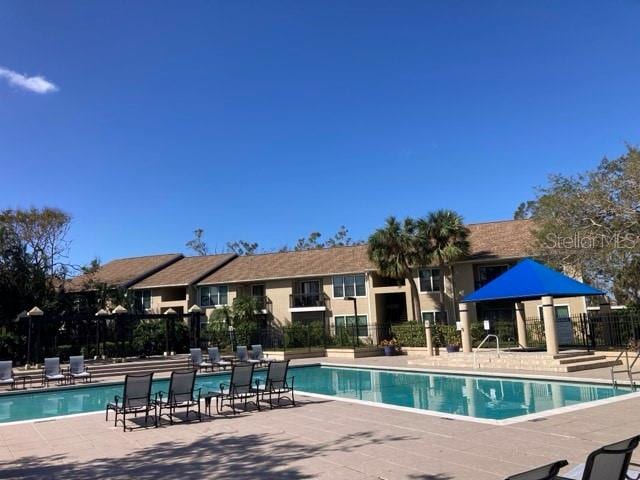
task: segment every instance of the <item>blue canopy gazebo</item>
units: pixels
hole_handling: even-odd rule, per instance
[[[523,309],[519,302],[541,298],[542,304],[547,352],[553,354],[558,353],[558,344],[555,313],[553,302],[555,298],[605,295],[604,292],[576,280],[531,259],[524,259],[513,267],[479,289],[465,296],[460,303],[460,319],[462,326],[463,352],[471,352],[471,343],[469,317],[467,311],[467,304],[500,300],[513,300],[516,304],[518,338],[521,344],[526,346],[526,335]]]

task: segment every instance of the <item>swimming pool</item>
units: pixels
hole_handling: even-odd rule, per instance
[[[313,365],[290,368],[290,376],[295,376],[295,387],[297,391],[343,399],[361,401],[390,406],[489,420],[503,420],[632,393],[629,388],[613,388],[607,385],[513,378],[445,374],[432,372],[405,371]],[[122,395],[122,383],[118,383],[0,395],[0,423],[46,418],[99,411],[103,411],[106,404],[116,395]],[[210,390],[218,390],[220,383],[229,380],[229,374],[197,376],[197,384],[203,394]],[[152,391],[167,390],[168,380],[156,380]],[[256,372],[256,378],[264,379],[265,371]]]

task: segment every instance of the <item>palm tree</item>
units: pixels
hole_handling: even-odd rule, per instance
[[[384,227],[376,230],[368,239],[368,254],[370,259],[376,266],[379,273],[384,276],[398,280],[405,280],[409,282],[412,300],[412,320],[420,319],[420,306],[418,289],[413,274],[413,267],[425,264],[430,257],[430,245],[427,237],[417,235],[416,221],[407,217],[402,223],[392,216],[387,219]]]
[[[464,224],[462,216],[456,212],[452,210],[441,209],[430,213],[423,219],[419,219],[416,223],[417,234],[430,244],[430,260],[427,264],[437,265],[440,269],[444,278],[444,271],[445,266],[449,265],[451,282],[453,282],[453,268],[451,264],[456,261],[469,255],[470,251],[470,245],[468,240],[469,230]],[[455,297],[455,291],[451,293]]]

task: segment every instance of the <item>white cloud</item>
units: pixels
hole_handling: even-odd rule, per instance
[[[58,87],[41,76],[35,76],[29,77],[3,67],[0,67],[0,78],[4,78],[9,84],[39,94],[44,94],[57,91]]]

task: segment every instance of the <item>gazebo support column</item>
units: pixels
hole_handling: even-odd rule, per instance
[[[543,296],[541,299],[543,312],[545,333],[547,352],[548,354],[555,355],[559,353],[559,347],[557,335],[555,310],[553,303],[553,297],[549,296]]]
[[[525,314],[524,305],[522,302],[516,302],[515,305],[516,323],[518,342],[521,347],[528,348],[526,331]]]
[[[472,344],[470,328],[470,324],[468,312],[468,303],[459,303],[459,316],[461,324],[462,329],[461,333],[462,339],[462,351],[465,353],[472,353]]]

